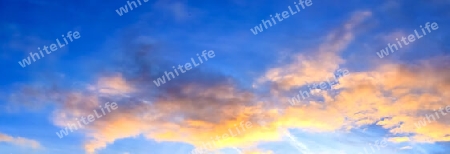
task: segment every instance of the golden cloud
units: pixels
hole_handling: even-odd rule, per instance
[[[189,80],[189,76],[180,84],[173,82],[157,89],[151,89],[145,86],[154,84],[140,81],[144,79],[130,79],[121,74],[116,76],[99,78],[95,87],[102,94],[120,95],[129,93],[126,97],[112,98],[105,98],[104,95],[80,93],[66,93],[59,109],[54,112],[56,125],[64,127],[66,122],[72,120],[76,117],[85,116],[104,102],[114,100],[121,107],[116,111],[85,127],[88,140],[85,143],[86,152],[93,153],[120,139],[142,135],[149,139],[189,143],[200,149],[207,142],[214,144],[213,150],[229,147],[254,148],[257,143],[283,140],[279,128],[295,128],[310,132],[332,132],[340,130],[346,131],[367,125],[374,124],[389,130],[392,142],[409,142],[450,141],[450,115],[444,116],[420,128],[416,128],[414,124],[420,121],[427,114],[434,114],[434,110],[445,106],[450,95],[450,76],[449,65],[438,65],[450,60],[447,56],[406,65],[389,63],[379,65],[369,71],[353,71],[348,75],[339,79],[339,84],[332,87],[336,93],[321,91],[314,95],[319,99],[296,106],[288,106],[286,95],[309,82],[321,82],[334,74],[332,73],[347,62],[338,55],[351,44],[356,35],[355,29],[371,16],[371,11],[357,12],[346,22],[327,36],[325,40],[317,49],[309,51],[312,56],[307,56],[303,53],[294,56],[295,62],[267,70],[263,76],[255,80],[256,85],[267,82],[277,85],[271,88],[272,95],[265,101],[260,94],[240,89],[227,78],[218,78],[222,82],[212,83],[205,80],[195,81]],[[239,128],[242,122],[249,122],[253,125],[234,136],[222,137],[233,129]],[[265,153],[255,149],[246,153]],[[213,142],[217,136],[222,136],[220,141]],[[265,121],[267,125],[261,126],[260,121]],[[145,72],[144,80],[147,75],[152,73]]]

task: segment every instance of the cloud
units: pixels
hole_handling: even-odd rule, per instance
[[[212,137],[227,133],[242,121],[250,121],[253,125],[252,129],[218,143],[216,149],[233,146],[246,147],[251,146],[262,141],[281,141],[282,134],[276,130],[281,126],[322,131],[330,131],[340,128],[343,123],[343,118],[340,126],[333,123],[337,120],[327,118],[315,119],[325,114],[341,114],[337,111],[322,110],[321,104],[311,105],[303,109],[318,111],[314,113],[296,112],[300,109],[287,108],[283,115],[279,115],[275,110],[267,109],[259,105],[253,93],[238,88],[231,79],[219,75],[215,78],[210,78],[206,80],[198,80],[211,72],[197,72],[195,79],[188,76],[178,83],[174,83],[159,89],[159,93],[154,97],[150,103],[143,103],[144,101],[136,100],[124,102],[118,101],[120,106],[136,105],[125,110],[122,109],[111,117],[111,121],[93,124],[92,134],[87,135],[95,139],[85,145],[89,152],[102,148],[117,139],[143,134],[147,138],[159,141],[175,141],[189,143],[199,147],[206,142],[210,142]],[[353,34],[350,30],[358,23],[363,21],[365,17],[370,16],[370,12],[358,12],[344,26],[343,30],[339,29],[328,37],[329,43],[324,43],[319,49],[321,54],[317,57],[331,61],[336,58],[336,53],[344,49],[353,38]],[[160,117],[153,120],[143,119],[138,113],[145,112],[145,109],[159,112]],[[151,82],[144,80],[126,82],[144,87]],[[265,128],[258,126],[256,121],[264,118],[269,122]],[[144,98],[140,93],[147,93],[148,90],[137,89],[137,98]],[[139,66],[147,66],[152,65],[145,62]],[[329,65],[323,67],[331,69],[336,67]],[[139,72],[143,75],[151,73]],[[135,126],[125,128],[119,126]],[[341,35],[345,39],[339,39]],[[297,113],[303,113],[300,117]],[[111,129],[118,127],[122,129]],[[343,35],[336,34],[343,33]]]
[[[161,9],[165,12],[170,12],[170,13],[175,20],[175,21],[179,22],[188,20],[189,19],[190,19],[192,14],[199,14],[200,12],[199,10],[195,8],[191,8],[186,4],[182,2],[178,1],[162,0],[160,0],[156,2],[154,6],[157,9]]]
[[[257,107],[245,106],[245,104],[251,102],[252,94],[239,92],[235,89],[224,85],[215,87],[206,88],[200,88],[194,85],[180,87],[180,91],[167,94],[161,98],[151,103],[125,101],[116,101],[119,105],[118,113],[111,114],[107,119],[100,119],[88,128],[92,133],[87,134],[92,140],[87,142],[85,146],[88,152],[93,152],[97,149],[104,148],[107,144],[112,142],[117,139],[141,135],[141,134],[150,139],[154,139],[158,141],[175,141],[189,143],[200,147],[202,143],[211,141],[211,136],[221,135],[228,132],[229,127],[234,129],[239,122],[248,120],[248,115],[252,115],[252,110],[257,110]],[[245,135],[230,138],[219,147],[224,147],[235,142],[245,144],[238,138],[245,138]],[[160,116],[154,118],[147,118],[143,114],[150,111]],[[67,113],[78,113],[73,110]],[[120,108],[122,106],[127,106],[127,108]],[[202,89],[202,92],[197,90]]]
[[[73,123],[73,119],[88,115],[100,105],[106,102],[118,102],[119,109],[85,126],[79,131],[85,133],[87,140],[84,146],[88,153],[94,153],[119,139],[142,135],[150,139],[161,141],[173,141],[189,143],[198,146],[211,140],[211,136],[221,135],[228,132],[228,128],[233,128],[242,121],[250,121],[251,115],[262,108],[254,105],[254,93],[238,88],[231,78],[213,72],[197,69],[172,82],[167,84],[163,87],[156,87],[152,81],[158,77],[159,69],[155,69],[154,65],[165,66],[170,62],[159,60],[153,60],[147,57],[156,55],[147,53],[153,50],[136,50],[136,52],[127,51],[127,55],[118,63],[120,67],[113,73],[101,73],[97,80],[77,90],[66,89],[62,85],[57,91],[58,95],[57,100],[47,97],[43,97],[44,101],[54,102],[58,108],[53,112],[53,122],[62,128],[69,122]],[[253,137],[259,134],[249,134],[254,136],[242,135],[230,138],[216,148],[239,144],[245,145],[245,141],[240,138],[249,138],[254,141],[259,140]],[[40,91],[34,86],[25,86],[21,89],[32,89],[36,92],[31,95],[27,93],[18,93],[25,98],[32,96],[45,96],[45,91]],[[131,71],[128,66],[133,66]]]
[[[107,77],[103,77],[99,79],[97,87],[99,87],[98,89],[100,93],[107,94],[125,94],[133,92],[134,90],[130,85],[126,83],[126,82],[121,75],[116,75],[118,76]]]
[[[4,134],[0,133],[0,142],[6,142],[14,144],[19,145],[19,146],[30,147],[34,149],[38,149],[42,148],[42,147],[38,141],[33,140],[25,138],[19,137],[14,137]]]
[[[393,142],[406,142],[410,141],[410,138],[408,137],[391,137],[393,138],[389,138],[388,141]]]
[[[365,72],[352,72],[347,76],[339,79],[340,84],[335,87],[339,94],[321,93],[322,101],[318,100],[306,105],[289,107],[285,112],[285,116],[280,121],[286,122],[285,127],[293,127],[311,131],[326,131],[328,132],[340,129],[349,130],[371,124],[375,124],[389,130],[391,135],[396,136],[390,139],[391,142],[402,142],[409,141],[420,142],[439,141],[449,141],[449,131],[443,131],[449,129],[450,120],[450,116],[442,116],[437,120],[424,127],[416,128],[414,124],[423,119],[426,114],[434,114],[434,110],[449,105],[443,100],[448,100],[450,93],[447,92],[450,84],[450,73],[447,66],[442,66],[450,57],[441,57],[441,58],[426,60],[411,65],[393,64],[386,64],[380,65],[376,70]]]
[[[203,143],[211,141],[213,137],[227,133],[243,122],[251,122],[253,127],[237,135],[219,142],[215,147],[217,149],[234,146],[239,147],[251,147],[262,141],[282,141],[282,134],[277,131],[279,127],[290,128],[301,128],[313,131],[331,131],[339,128],[344,124],[343,119],[317,118],[329,114],[341,114],[336,110],[322,110],[323,106],[318,103],[300,108],[288,108],[280,113],[274,106],[263,106],[265,100],[261,100],[250,91],[240,88],[232,78],[211,71],[196,69],[173,82],[168,83],[163,87],[155,87],[153,81],[161,71],[156,66],[162,67],[169,66],[167,61],[153,57],[159,52],[145,44],[140,47],[134,48],[133,52],[127,50],[114,73],[102,73],[95,82],[85,89],[76,91],[66,90],[62,87],[56,90],[59,97],[43,97],[44,100],[50,100],[56,103],[59,108],[53,112],[53,120],[56,125],[61,127],[79,117],[88,115],[101,104],[113,101],[119,104],[118,110],[98,120],[82,129],[88,139],[85,143],[86,152],[94,153],[119,139],[142,135],[148,138],[158,141],[172,141],[189,143],[199,148]],[[291,72],[317,72],[302,79],[292,78],[295,82],[287,82],[288,80],[278,80],[276,76],[285,75],[290,72],[282,72],[274,76],[270,73],[265,77],[288,88],[295,87],[303,83],[294,80],[316,81],[322,77],[329,76],[328,71],[336,69],[339,64],[345,62],[336,55],[347,47],[353,38],[353,28],[371,14],[370,12],[357,12],[342,28],[338,29],[328,36],[327,41],[319,47],[319,54],[315,57],[328,62],[324,64],[318,61],[305,61],[300,69],[293,64],[286,66]],[[269,123],[265,127],[261,127],[256,123],[263,119]],[[34,96],[47,96],[35,89]],[[28,98],[30,93],[20,93],[24,98]],[[307,112],[304,110],[317,111],[312,113]],[[301,54],[298,59],[305,58]],[[340,124],[332,124],[338,120]],[[102,74],[115,74],[106,76]],[[149,112],[155,116],[149,116]],[[35,87],[25,87],[31,89]]]
[[[296,55],[293,63],[270,69],[266,72],[265,76],[259,79],[259,82],[264,82],[269,81],[275,84],[278,89],[285,90],[289,90],[304,85],[308,82],[313,82],[322,81],[331,76],[333,72],[339,68],[339,65],[346,62],[339,55],[342,51],[346,49],[350,43],[354,40],[355,34],[354,29],[368,18],[371,17],[372,12],[366,11],[361,11],[359,12],[355,12],[348,21],[327,36],[326,40],[314,50]],[[309,57],[305,54],[311,55]]]
[[[335,93],[324,92],[320,93],[318,99],[312,101],[308,104],[296,106],[289,106],[278,119],[274,121],[284,127],[301,129],[312,132],[332,132],[338,130],[349,130],[373,124],[378,125],[388,130],[391,136],[397,136],[391,138],[390,142],[404,142],[408,141],[415,142],[448,141],[450,132],[441,130],[449,130],[450,116],[441,118],[437,121],[419,129],[415,128],[414,124],[421,120],[425,114],[433,114],[435,109],[446,106],[445,101],[450,95],[448,91],[450,80],[448,65],[450,57],[445,56],[437,58],[423,60],[406,64],[384,63],[377,66],[373,70],[354,72],[347,76],[339,79],[339,84],[333,88]],[[370,12],[358,12],[341,28],[331,33],[326,40],[310,58],[301,53],[294,62],[268,70],[264,77],[258,81],[270,82],[275,85],[272,89],[272,93],[279,97],[280,102],[288,102],[285,97],[289,90],[297,89],[307,83],[322,81],[333,74],[336,69],[346,63],[339,55],[354,39],[354,28],[366,18],[371,16]]]
[[[373,14],[368,10],[353,13],[349,20],[331,32],[317,48],[308,51],[309,57],[304,52],[294,56],[294,62],[270,69],[260,78],[255,79],[257,84],[270,83],[272,95],[266,96],[238,86],[237,82],[231,77],[206,69],[194,69],[162,87],[157,87],[151,82],[159,76],[164,68],[170,68],[170,62],[160,57],[160,51],[147,44],[130,45],[125,42],[124,46],[134,47],[124,51],[122,59],[113,66],[114,71],[100,74],[90,86],[78,91],[59,85],[54,88],[45,88],[41,90],[36,85],[24,86],[14,97],[18,103],[21,99],[53,102],[57,108],[53,113],[53,124],[64,128],[65,123],[79,117],[88,115],[101,104],[114,101],[118,103],[119,109],[97,120],[83,129],[87,139],[83,145],[88,153],[94,153],[119,139],[141,136],[161,142],[170,141],[188,143],[200,148],[204,142],[211,142],[216,136],[228,133],[230,129],[234,129],[242,122],[251,122],[253,127],[216,144],[215,149],[229,147],[252,148],[261,142],[282,141],[283,134],[277,128],[294,128],[309,132],[335,132],[339,130],[348,131],[368,125],[375,124],[388,130],[391,142],[402,142],[449,141],[450,115],[442,117],[436,121],[418,129],[413,126],[426,114],[434,113],[433,110],[446,106],[445,101],[450,97],[450,75],[448,61],[450,57],[443,57],[407,64],[384,63],[366,71],[354,71],[339,80],[339,84],[332,88],[335,93],[323,91],[318,93],[310,103],[296,106],[289,106],[281,102],[287,102],[286,95],[309,82],[319,82],[331,76],[341,66],[347,63],[340,55],[355,39],[358,27]],[[266,121],[265,127],[261,126],[257,121]],[[255,150],[247,153],[264,153],[263,151]]]
[[[405,147],[401,147],[400,150],[402,150],[413,149],[413,147],[411,146],[403,146]]]

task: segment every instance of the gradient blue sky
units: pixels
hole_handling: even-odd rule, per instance
[[[1,5],[0,56],[1,71],[0,90],[0,153],[20,153],[47,154],[57,153],[142,154],[186,154],[206,141],[243,120],[255,124],[247,132],[216,149],[216,153],[231,154],[238,153],[230,147],[237,147],[245,153],[274,153],[278,154],[303,153],[358,153],[377,140],[388,139],[387,145],[376,153],[441,154],[450,152],[450,114],[419,129],[412,126],[426,114],[433,114],[435,109],[449,105],[450,91],[450,43],[450,2],[446,0],[385,0],[313,1],[313,5],[256,35],[249,30],[272,16],[294,6],[292,0],[274,1],[195,1],[150,0],[120,17],[115,10],[125,5],[127,1],[62,1],[2,0]],[[61,139],[54,133],[65,127],[63,123],[73,116],[83,115],[92,111],[92,104],[103,104],[108,101],[116,101],[119,105],[118,110],[111,113],[82,130],[78,130]],[[319,83],[340,68],[348,69],[350,73],[339,80],[340,84],[327,91],[319,91],[311,98],[314,102],[302,102],[302,105],[292,106],[287,102],[309,83]],[[188,62],[203,50],[215,50],[215,57],[159,87],[152,82],[174,66]],[[437,22],[440,28],[382,59],[375,54],[400,37],[411,34],[427,22]],[[80,31],[81,38],[23,68],[17,63],[33,52],[38,52],[37,47],[48,46],[69,31]],[[277,128],[286,129],[307,147],[302,152],[295,149]],[[143,118],[141,113],[146,113],[146,108],[163,115],[154,119]],[[269,130],[261,129],[256,122],[262,119],[269,122]],[[373,118],[384,119],[363,121],[360,116]],[[403,127],[399,134],[395,127]],[[115,92],[104,92],[104,87]],[[409,141],[399,141],[405,138]]]

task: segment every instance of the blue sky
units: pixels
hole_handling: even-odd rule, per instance
[[[294,1],[194,1],[150,0],[119,17],[115,10],[126,5],[128,1],[55,1],[3,0],[1,7],[0,56],[1,71],[0,90],[0,153],[33,153],[37,154],[60,153],[141,154],[190,153],[195,147],[199,148],[212,137],[223,134],[243,121],[251,122],[253,126],[243,133],[222,142],[212,149],[215,153],[232,154],[238,153],[233,147],[240,149],[244,154],[297,153],[360,153],[364,147],[370,148],[370,144],[386,139],[386,145],[375,153],[394,153],[441,154],[450,150],[450,116],[442,114],[440,118],[420,128],[414,126],[427,115],[435,114],[435,109],[446,108],[450,97],[449,66],[450,59],[449,10],[450,2],[445,0],[351,1],[312,1],[312,5],[255,35],[250,30],[271,16],[288,10],[288,6],[294,7]],[[119,108],[81,129],[77,130],[62,138],[55,135],[76,117],[87,116],[107,102],[117,102]],[[153,81],[164,75],[164,71],[173,71],[172,66],[183,65],[204,50],[213,50],[216,56],[160,86],[156,86]],[[440,28],[381,59],[376,53],[393,43],[399,38],[413,34],[428,22],[438,24]],[[38,52],[37,48],[50,45],[70,31],[80,33],[80,38],[24,67],[17,63],[32,53]],[[311,101],[302,101],[295,105],[288,104],[310,83],[320,84],[340,69],[348,70],[349,74],[339,78],[339,83],[328,90],[310,90]],[[304,148],[300,151],[290,144],[288,138],[279,130],[288,130]],[[262,120],[267,122],[267,129],[257,123]]]

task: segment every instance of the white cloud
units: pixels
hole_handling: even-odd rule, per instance
[[[34,140],[29,139],[20,137],[14,137],[4,134],[0,133],[0,142],[6,142],[22,146],[25,146],[30,147],[34,149],[38,149],[42,147],[41,146],[40,143]]]

